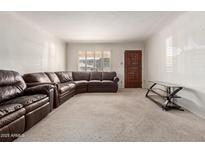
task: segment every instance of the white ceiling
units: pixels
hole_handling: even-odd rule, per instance
[[[68,11],[64,12],[19,12],[17,13],[36,23],[41,27],[48,31],[52,33],[59,38],[67,42],[109,42],[132,41],[141,41],[146,39],[155,32],[162,28],[162,27],[182,13],[183,12],[165,12],[159,11],[155,12],[151,11],[139,12],[135,11],[123,12],[89,12],[77,11],[75,12]]]

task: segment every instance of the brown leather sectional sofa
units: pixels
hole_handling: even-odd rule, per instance
[[[54,105],[55,109],[57,107],[64,102],[74,95],[79,93],[88,92],[117,92],[118,88],[118,83],[119,79],[117,76],[116,72],[72,72],[65,71],[61,72],[46,72],[34,73],[24,74],[23,77],[28,86],[30,87],[38,85],[46,84],[50,84],[54,86],[55,88]]]
[[[0,141],[11,141],[16,138],[26,130],[30,128],[43,118],[52,110],[53,102],[53,92],[54,94],[53,86],[49,85],[41,85],[29,88],[27,88],[26,84],[23,79],[21,75],[17,72],[12,71],[0,70]]]
[[[32,73],[26,74],[22,77],[18,72],[5,70],[0,70],[0,141],[12,141],[24,132],[30,128],[46,116],[47,114],[74,95],[79,93],[88,92],[117,92],[118,88],[118,84],[119,78],[117,77],[115,72],[54,72],[50,72]]]

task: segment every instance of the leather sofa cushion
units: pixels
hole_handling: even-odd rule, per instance
[[[90,72],[90,80],[102,80],[102,72]]]
[[[0,70],[0,103],[5,101],[9,99],[11,99],[17,96],[21,95],[26,88],[26,85],[22,77],[18,72],[12,71]]]
[[[39,85],[27,88],[28,89],[24,90],[24,95],[28,95],[41,94],[45,94],[49,95],[54,88],[55,88],[55,86],[50,84],[43,84]]]
[[[22,104],[24,107],[34,103],[43,99],[47,97],[47,95],[43,94],[35,94],[37,95],[33,95],[23,96],[10,100],[4,103],[7,104]]]
[[[5,116],[1,118],[0,119],[0,128],[1,128],[9,124],[15,120],[23,116],[24,114],[25,116],[25,108],[22,108],[18,110],[9,114],[8,114]]]
[[[5,86],[15,84],[15,83],[20,81],[21,82],[25,83],[23,79],[19,73],[14,71],[4,70],[0,70],[0,86]]]
[[[47,97],[45,98],[40,100],[36,102],[31,104],[24,107],[26,109],[26,113],[30,112],[44,105],[49,102],[49,98]]]
[[[78,81],[74,81],[74,82],[76,85],[77,86],[87,86],[88,82],[87,80],[82,80]]]
[[[102,72],[102,80],[109,80],[113,81],[114,77],[116,76],[116,72]]]
[[[69,72],[63,71],[65,72],[55,72],[59,79],[61,83],[63,83],[67,82],[72,81],[71,73]]]
[[[8,104],[4,105],[1,105],[0,108],[0,118],[1,118],[7,115],[20,109],[24,107],[23,106],[22,104]]]
[[[74,83],[70,82],[71,83],[64,83],[58,84],[58,90],[60,94],[61,92],[61,94],[72,90],[75,89],[76,85]]]
[[[102,85],[109,85],[107,86],[112,85],[115,83],[113,81],[107,80],[103,80],[102,83]]]
[[[51,82],[58,83],[60,82],[60,80],[57,75],[53,72],[46,72],[46,74],[49,78]]]
[[[101,86],[102,84],[103,83],[99,80],[91,80],[88,82],[88,86]]]
[[[51,83],[51,81],[47,75],[45,73],[41,72],[39,73],[35,73],[25,74],[23,75],[23,79],[24,79],[26,83],[40,82],[43,83]]]
[[[74,81],[85,80],[89,81],[90,79],[90,73],[88,72],[72,72],[72,76]]]

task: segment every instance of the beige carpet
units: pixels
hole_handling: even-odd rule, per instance
[[[51,113],[44,119],[29,130],[23,134],[24,135],[15,141],[205,141],[205,121],[198,117],[187,111],[184,112],[180,111],[170,111],[166,112],[146,98],[144,96],[146,91],[143,89],[122,89],[117,93],[88,93],[76,95]]]

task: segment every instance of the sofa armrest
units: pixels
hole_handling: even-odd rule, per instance
[[[32,83],[26,83],[27,85],[27,87],[32,87],[42,85],[54,85],[55,87],[56,83],[52,83],[46,82],[42,83],[44,82],[34,82]]]
[[[49,95],[51,90],[55,89],[54,88],[54,86],[50,84],[42,84],[44,85],[39,85],[27,88],[26,90],[25,88],[24,94],[28,95],[33,94],[45,94]]]
[[[40,94],[45,94],[49,97],[50,111],[52,111],[54,104],[54,98],[55,100],[54,95],[55,86],[50,84],[44,84],[42,85],[34,86],[26,89],[24,92],[25,95]]]
[[[113,82],[117,84],[119,81],[119,79],[116,75],[113,80]]]

